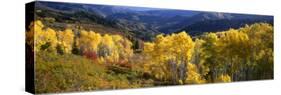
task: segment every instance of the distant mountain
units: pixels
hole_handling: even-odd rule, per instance
[[[178,31],[185,31],[189,33],[190,35],[194,36],[202,34],[205,32],[211,32],[224,31],[230,29],[230,28],[237,29],[246,25],[250,25],[259,22],[268,23],[272,25],[273,25],[273,18],[269,18],[271,17],[264,19],[226,19],[212,20],[202,21],[189,25],[185,27],[181,30]]]
[[[49,18],[55,18],[57,23],[48,25],[55,27],[59,27],[65,24],[79,25],[87,28],[88,29],[93,29],[106,32],[122,34],[127,36],[136,37],[143,40],[151,40],[156,35],[161,33],[168,34],[181,31],[187,31],[189,34],[194,36],[199,35],[205,32],[221,31],[226,30],[230,28],[238,28],[247,24],[251,24],[259,22],[264,22],[268,23],[273,24],[273,16],[256,15],[234,14],[230,13],[210,12],[191,11],[185,10],[164,9],[136,7],[122,6],[98,5],[87,4],[65,3],[50,2],[38,1],[36,7],[41,11],[36,12],[36,16],[40,19]]]
[[[160,9],[156,10],[155,8],[155,10],[145,11],[144,14],[147,14],[155,16],[170,18],[178,16],[189,17],[190,17],[199,13],[200,12],[194,11],[181,10],[169,9]]]
[[[194,23],[185,24],[186,26],[179,31],[186,31],[191,35],[199,35],[205,32],[210,32],[223,31],[227,30],[231,28],[237,29],[246,25],[246,24],[250,25],[256,23],[264,22],[265,23],[273,24],[273,17],[271,16],[253,15],[232,14],[228,13],[204,13],[202,14],[201,14],[194,16],[196,18],[190,18],[192,20],[188,20],[191,21],[194,19],[193,22]]]
[[[143,23],[139,21],[131,21],[131,19],[127,18],[125,18],[125,15],[132,16],[134,16],[134,14],[140,14],[145,11],[147,11],[156,10],[152,8],[133,7],[117,6],[98,5],[82,4],[69,3],[49,2],[40,1],[36,3],[36,4],[38,12],[36,12],[36,16],[40,19],[45,18],[55,18],[58,23],[54,24],[48,24],[56,28],[62,28],[66,26],[63,24],[77,24],[82,25],[85,27],[89,27],[86,29],[94,29],[88,26],[100,26],[104,27],[113,28],[110,30],[117,30],[126,33],[144,40],[150,40],[152,36],[153,36],[160,33],[156,31],[155,31],[151,28],[148,27]],[[112,17],[114,13],[114,16],[115,14],[117,18],[111,19],[106,16],[108,16]],[[97,29],[100,30],[108,30],[106,29]],[[85,25],[82,24],[87,24]]]
[[[111,15],[117,13],[123,13],[140,12],[145,11],[158,10],[155,8],[151,8],[135,7],[123,6],[105,5],[101,5],[87,4],[71,3],[49,2],[39,1],[37,4],[38,6],[48,8],[62,11],[73,12],[78,11],[93,12],[105,17],[109,15]]]
[[[177,10],[161,9],[153,9],[155,10],[141,11],[136,11],[130,12],[124,13],[126,12],[121,13],[117,13],[107,16],[106,18],[114,22],[116,22],[120,24],[124,27],[126,27],[131,31],[145,32],[150,34],[153,35],[163,33],[167,32],[166,31],[162,31],[161,29],[172,26],[194,15],[198,14],[198,12],[191,11],[189,12],[181,10]],[[174,27],[170,28],[173,29]]]

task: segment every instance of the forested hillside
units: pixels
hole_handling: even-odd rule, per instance
[[[162,33],[166,34],[170,34],[176,32],[186,31],[189,35],[196,36],[204,34],[206,32],[225,31],[230,28],[237,29],[246,25],[250,25],[256,23],[268,23],[273,25],[273,16],[263,15],[241,14],[214,12],[195,11],[167,9],[151,8],[138,7],[120,6],[98,5],[83,4],[73,3],[69,3],[49,2],[39,1],[41,2],[36,2],[35,17],[45,23],[45,25],[55,29],[62,29],[67,26],[71,26],[75,28],[82,28],[86,30],[94,30],[101,33],[105,31],[108,33],[119,34],[125,35],[135,42],[138,40],[151,41],[158,35]]]
[[[184,31],[176,33],[166,34],[158,34],[152,41],[143,41],[141,50],[135,53],[134,43],[127,37],[121,34],[107,33],[107,31],[100,32],[96,32],[94,28],[90,29],[69,27],[57,28],[50,27],[40,20],[35,20],[29,26],[29,28],[26,32],[26,44],[33,49],[31,50],[35,55],[35,87],[36,93],[53,92],[80,91],[128,88],[151,87],[155,86],[174,85],[214,83],[269,79],[273,79],[274,51],[273,46],[273,25],[266,23],[257,23],[250,25],[246,25],[237,29],[231,29],[223,31],[206,32],[194,38]]]
[[[82,91],[150,87],[173,85],[183,85],[233,82],[255,80],[274,79],[274,50],[273,35],[274,33],[273,16],[261,15],[241,14],[180,10],[151,8],[120,6],[98,5],[36,1],[32,7],[25,13],[30,14],[26,21],[26,42],[27,68],[32,72],[30,68],[34,65],[35,71],[35,93]],[[28,64],[33,62],[34,57],[34,64]]]

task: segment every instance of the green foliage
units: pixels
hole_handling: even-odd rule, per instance
[[[53,53],[41,52],[36,54],[36,62],[35,73],[36,71],[35,79],[36,93],[58,92],[81,91],[94,90],[109,89],[132,88],[141,87],[141,80],[134,78],[138,76],[135,72],[129,69],[120,67],[121,66],[115,66],[114,69],[101,64],[97,64],[93,61],[83,57],[75,55],[69,54],[61,55]]]

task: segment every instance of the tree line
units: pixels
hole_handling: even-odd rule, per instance
[[[67,28],[61,31],[46,27],[39,19],[30,24],[29,29],[26,33],[26,43],[32,47],[34,51],[32,52],[49,52],[63,55],[68,54],[73,54],[80,55],[92,60],[96,63],[103,64],[125,64],[129,66],[138,63],[142,63],[141,66],[143,74],[147,77],[154,80],[154,85],[166,85],[189,84],[224,82],[250,80],[269,79],[273,79],[273,28],[270,24],[264,23],[258,23],[251,25],[247,25],[239,29],[231,29],[226,31],[206,33],[197,37],[193,38],[185,32],[170,34],[163,34],[157,35],[153,41],[149,42],[144,42],[143,50],[134,54],[133,43],[125,37],[119,35],[107,34],[102,34],[91,31],[82,30]],[[137,62],[131,59],[135,57],[143,58],[142,62]]]
[[[225,31],[213,33],[206,33],[196,38],[192,38],[185,32],[181,32],[177,34],[163,35],[158,35],[153,42],[146,42],[144,45],[144,53],[147,58],[147,61],[144,67],[146,72],[152,75],[156,79],[160,81],[168,82],[170,84],[188,84],[209,83],[222,82],[241,81],[248,80],[271,79],[273,78],[273,28],[271,25],[264,23],[258,23],[250,26],[248,25],[242,28],[238,29],[232,29]]]

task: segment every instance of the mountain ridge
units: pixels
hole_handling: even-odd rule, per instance
[[[164,9],[150,8],[136,7],[120,6],[98,5],[83,4],[67,3],[49,2],[45,2],[39,1],[37,3],[38,9],[45,10],[48,12],[46,13],[36,13],[39,18],[43,18],[48,17],[54,18],[62,23],[73,23],[71,24],[80,23],[97,25],[114,29],[118,30],[119,32],[128,33],[140,39],[145,40],[152,40],[155,35],[163,33],[165,34],[169,34],[181,31],[187,31],[190,35],[194,36],[199,35],[205,32],[220,31],[226,30],[229,28],[234,28],[243,26],[247,24],[251,24],[260,22],[264,22],[268,23],[273,24],[273,16],[242,14],[238,14],[217,12],[210,12],[190,11],[186,10]]]

